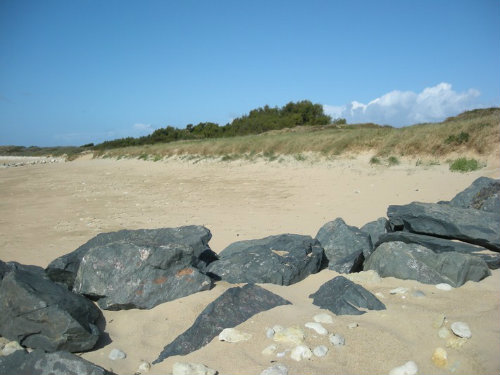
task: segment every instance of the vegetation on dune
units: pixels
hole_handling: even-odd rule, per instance
[[[450,165],[450,171],[457,172],[463,172],[461,173],[473,171],[480,169],[482,166],[477,160],[472,158],[470,159],[463,157],[464,158],[459,158],[453,161]]]

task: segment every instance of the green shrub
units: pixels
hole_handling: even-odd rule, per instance
[[[458,145],[466,143],[469,141],[469,137],[470,137],[468,133],[462,131],[457,135],[450,135],[445,141],[446,144],[454,144]]]
[[[394,156],[390,156],[388,159],[388,163],[390,167],[391,166],[398,165],[400,162],[398,158]]]
[[[381,164],[381,162],[379,158],[375,156],[373,156],[370,160],[370,164],[377,164],[375,165]]]
[[[482,167],[478,161],[474,159],[468,159],[464,157],[462,158],[457,159],[450,164],[450,171],[457,172],[468,172],[477,170],[481,168]]]

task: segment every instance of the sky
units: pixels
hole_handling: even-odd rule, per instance
[[[183,128],[188,124],[211,121],[224,125],[260,106],[282,106],[291,101],[308,100],[322,105],[333,118],[344,117],[350,123],[369,122],[399,126],[440,120],[469,109],[500,105],[500,0],[341,0],[337,1],[249,0],[148,1],[108,0],[0,0],[0,145],[79,145],[130,136],[141,136],[168,125]]]

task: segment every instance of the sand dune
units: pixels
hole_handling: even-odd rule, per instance
[[[391,168],[368,165],[369,155],[312,164],[305,162],[270,163],[220,162],[201,162],[194,164],[177,160],[150,162],[135,160],[88,160],[0,169],[0,259],[45,267],[53,259],[75,249],[98,233],[126,229],[173,227],[191,224],[204,225],[212,231],[211,248],[217,253],[232,242],[283,233],[314,235],[325,222],[341,217],[350,225],[359,226],[385,215],[388,204],[405,204],[413,201],[432,202],[450,199],[480,176],[500,178],[499,164],[494,162],[486,168],[468,174],[450,173],[446,164],[423,168],[410,161]],[[384,374],[410,360],[416,361],[421,374],[492,374],[500,372],[500,271],[494,271],[492,276],[478,283],[469,282],[460,288],[445,292],[428,285],[391,278],[372,280],[366,273],[350,276],[373,293],[382,293],[387,310],[370,312],[361,316],[337,316],[332,325],[324,325],[330,332],[343,334],[347,344],[340,349],[331,347],[327,357],[298,362],[291,359],[265,356],[260,352],[273,342],[264,335],[266,328],[278,324],[285,326],[299,325],[308,333],[308,346],[327,345],[327,339],[303,327],[321,310],[307,297],[337,273],[325,270],[291,286],[261,285],[267,289],[291,301],[293,305],[280,307],[259,314],[236,328],[252,334],[252,340],[231,344],[214,340],[207,346],[184,357],[172,357],[152,367],[150,374],[170,373],[175,361],[199,362],[217,370],[222,374],[257,374],[277,361],[286,365],[290,374]],[[162,304],[150,310],[105,311],[107,339],[98,350],[81,355],[87,359],[120,374],[134,373],[142,360],[153,361],[167,344],[190,326],[204,307],[232,285],[220,281],[214,289]],[[439,314],[445,314],[450,324],[455,321],[466,321],[472,329],[472,338],[460,348],[447,348],[449,361],[448,369],[439,369],[432,364],[431,357],[435,347],[446,347],[446,341],[438,337],[433,322]],[[108,353],[117,347],[128,353],[125,360],[109,361]],[[388,291],[401,286],[410,289],[406,295],[391,295]],[[414,290],[421,290],[426,297],[412,296]],[[358,328],[348,329],[347,324],[358,322]]]

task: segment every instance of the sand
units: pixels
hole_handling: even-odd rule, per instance
[[[0,259],[45,267],[53,259],[75,249],[98,233],[127,229],[170,227],[195,224],[208,226],[213,235],[209,246],[218,253],[232,242],[283,233],[296,233],[314,236],[323,224],[338,217],[357,227],[386,214],[387,205],[448,200],[480,176],[500,178],[499,163],[490,161],[487,167],[472,173],[450,173],[446,164],[426,167],[407,161],[395,167],[369,166],[369,154],[356,157],[314,163],[289,161],[282,163],[201,161],[196,163],[172,159],[157,162],[145,161],[83,158],[72,162],[34,165],[0,169]],[[291,301],[293,305],[280,307],[258,314],[236,328],[252,334],[252,340],[240,343],[224,343],[215,339],[205,347],[184,357],[171,357],[151,368],[150,374],[171,373],[173,362],[180,361],[202,363],[224,374],[256,374],[276,363],[287,365],[290,374],[386,374],[393,368],[411,360],[417,363],[420,374],[496,374],[500,371],[500,271],[494,271],[492,276],[478,283],[470,282],[459,288],[446,292],[418,282],[388,278],[373,281],[367,273],[351,276],[373,293],[382,293],[381,301],[388,307],[383,311],[372,311],[361,316],[334,316],[334,324],[325,325],[329,332],[342,334],[346,339],[346,346],[333,348],[325,338],[304,327],[321,310],[308,298],[320,285],[336,276],[336,272],[325,270],[291,286],[285,287],[267,284],[263,287]],[[166,345],[190,326],[206,305],[233,285],[220,281],[214,289],[162,304],[150,310],[104,311],[106,336],[97,350],[82,354],[84,358],[120,374],[134,374],[142,360],[152,362]],[[260,352],[273,342],[265,336],[265,329],[276,324],[287,326],[300,325],[308,334],[307,343],[311,348],[323,344],[331,348],[326,357],[297,362],[291,359],[264,355]],[[433,321],[440,314],[445,314],[449,323],[462,320],[471,326],[472,336],[461,348],[446,348],[446,341],[438,337]],[[448,368],[437,368],[430,359],[436,347],[445,347],[448,353]],[[126,360],[110,361],[107,356],[114,347],[127,352]],[[404,295],[390,295],[389,290],[402,286],[410,290]],[[425,292],[425,298],[411,295],[414,290]],[[351,330],[346,326],[355,321],[359,326]]]

